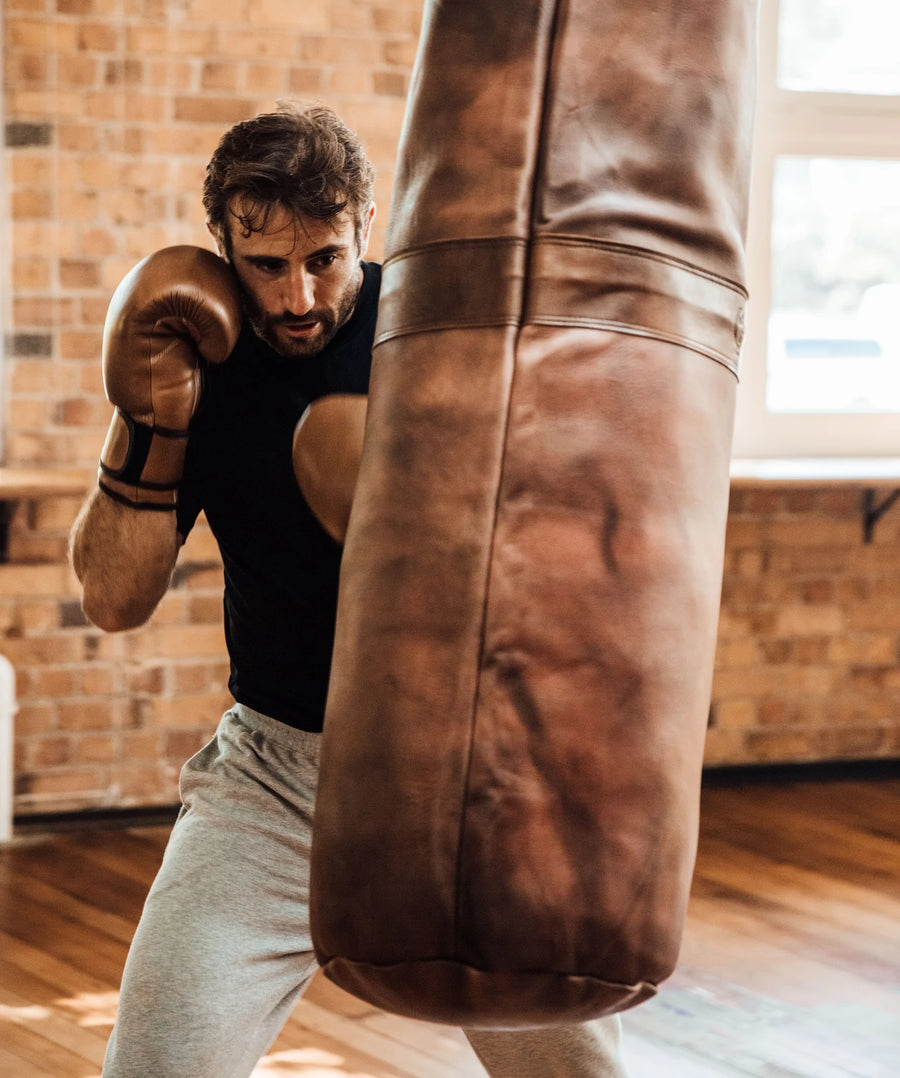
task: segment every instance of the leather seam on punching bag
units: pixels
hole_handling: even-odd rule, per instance
[[[741,285],[680,259],[651,250],[579,236],[546,234],[534,239],[529,278],[531,284],[526,323],[604,329],[656,339],[684,346],[724,365],[737,374],[743,335],[743,318],[747,294]]]
[[[696,264],[666,253],[637,245],[601,239],[587,235],[571,233],[557,233],[545,232],[535,237],[532,245],[536,248],[548,244],[592,247],[614,253],[628,254],[638,257],[643,257],[679,268],[728,288],[747,300],[748,294],[746,288],[738,282],[706,269]]]
[[[681,259],[644,248],[577,235],[541,234],[528,239],[512,237],[480,237],[413,247],[391,258],[375,346],[396,338],[421,333],[530,324],[593,328],[657,339],[691,349],[738,373],[747,292],[741,285]],[[484,283],[482,288],[461,293],[452,284],[472,278]],[[528,296],[522,305],[517,285],[524,279],[526,266],[530,267]],[[394,302],[403,302],[403,321],[393,316]]]
[[[386,260],[374,347],[396,338],[424,332],[519,325],[521,317],[521,294],[527,256],[528,239],[509,236],[442,241],[407,250]],[[483,286],[476,290],[459,288],[474,278]],[[402,306],[403,320],[396,315],[398,306]]]
[[[509,444],[511,415],[518,368],[517,357],[520,337],[529,303],[529,280],[527,273],[533,258],[533,247],[536,236],[535,222],[539,201],[538,182],[546,163],[548,114],[543,104],[547,101],[555,65],[555,56],[558,46],[558,26],[569,0],[554,0],[547,23],[546,45],[541,52],[542,71],[540,79],[533,80],[541,86],[540,102],[542,106],[535,111],[536,138],[530,163],[531,173],[527,186],[528,198],[527,231],[519,242],[523,258],[522,275],[515,290],[510,290],[511,297],[518,299],[518,309],[511,346],[512,365],[506,394],[502,441],[504,446]],[[477,722],[481,707],[487,638],[498,523],[500,517],[506,467],[505,461],[501,458],[495,486],[487,566],[484,582],[484,600],[478,642],[478,674],[475,681],[469,729],[469,748],[460,814],[453,930],[454,945],[459,953],[466,948],[459,926],[466,924],[464,885],[466,864],[469,858],[469,846],[472,775],[475,758],[474,748]]]
[[[591,318],[567,318],[558,316],[534,317],[529,321],[530,325],[566,328],[583,328],[604,331],[662,341],[696,352],[724,366],[736,377],[739,372],[739,366],[737,362],[690,339],[674,334],[670,334],[625,322]]]

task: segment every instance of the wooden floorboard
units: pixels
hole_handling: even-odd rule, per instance
[[[704,789],[697,865],[679,967],[654,999],[623,1015],[631,1078],[900,1078],[900,778],[735,783]],[[158,827],[25,834],[0,851],[0,1077],[7,1078],[97,1078],[116,1007],[118,978],[144,897],[162,856],[168,828]],[[255,1078],[480,1078],[484,1073],[460,1031],[390,1016],[344,993],[318,976],[255,1073]]]

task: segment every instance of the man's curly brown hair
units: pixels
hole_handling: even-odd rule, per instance
[[[354,216],[357,243],[360,243],[365,216],[373,200],[374,171],[359,141],[332,109],[320,104],[300,105],[293,102],[279,102],[277,110],[237,124],[224,134],[207,167],[202,198],[208,221],[229,259],[231,255],[230,219],[236,220],[246,236],[265,229],[271,213],[280,207],[295,216],[302,215],[327,222],[346,209]]]

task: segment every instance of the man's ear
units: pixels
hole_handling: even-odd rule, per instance
[[[365,214],[361,231],[360,248],[360,259],[365,256],[371,236],[371,230],[376,211],[376,207],[373,202],[369,207]]]
[[[206,227],[214,239],[219,254],[225,261],[229,261],[228,257],[220,230],[215,228],[210,221],[206,221]]]

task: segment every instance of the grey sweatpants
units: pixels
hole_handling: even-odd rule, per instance
[[[117,1021],[108,1045],[103,1078],[246,1078],[275,1038],[316,970],[308,923],[308,873],[320,740],[239,705],[226,713],[213,740],[184,766],[181,779],[182,808],[132,942],[123,976]],[[466,1031],[470,1042],[490,1075],[524,1078],[623,1078],[617,1017],[576,1026],[529,1031]]]

